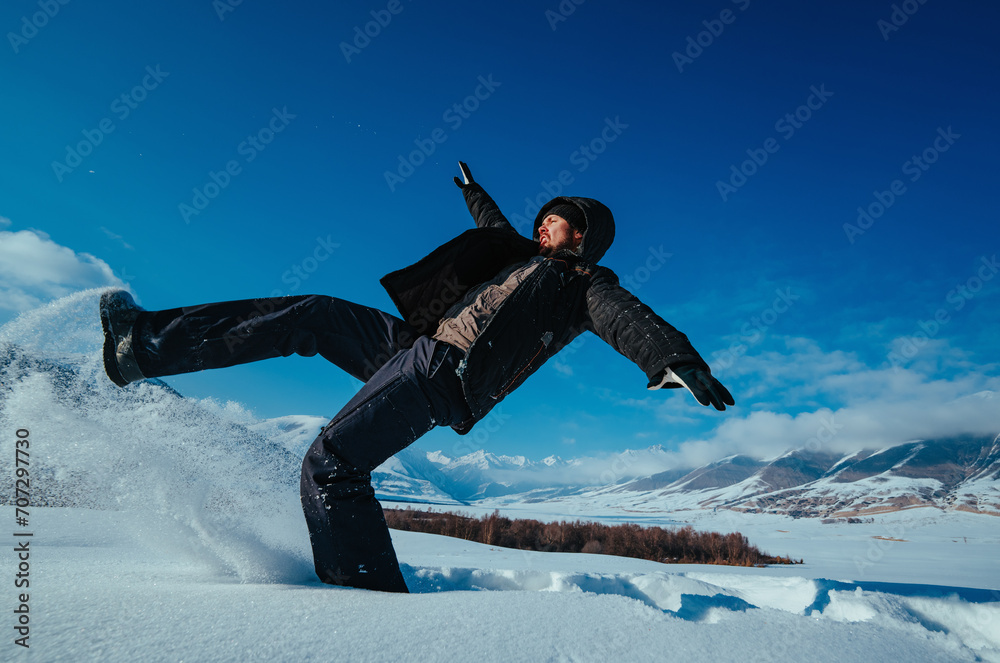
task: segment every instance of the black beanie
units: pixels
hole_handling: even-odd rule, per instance
[[[581,233],[585,231],[587,227],[585,214],[578,206],[568,203],[560,203],[546,211],[546,215],[553,214],[564,218],[573,229]]]

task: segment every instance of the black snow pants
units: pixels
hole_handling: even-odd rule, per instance
[[[281,356],[319,354],[366,384],[320,433],[305,455],[301,476],[301,500],[310,535],[316,572],[322,582],[383,591],[407,592],[380,504],[371,485],[371,470],[436,426],[458,423],[471,417],[456,370],[463,353],[450,345],[419,334],[410,324],[381,311],[330,297],[313,295],[235,301],[140,313],[133,330],[134,351],[139,368],[146,377],[158,377],[234,365]]]

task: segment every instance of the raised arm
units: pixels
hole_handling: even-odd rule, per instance
[[[517,232],[500,211],[498,206],[479,184],[474,181],[470,170],[466,164],[460,161],[459,165],[462,172],[462,179],[456,176],[454,180],[457,186],[461,189],[469,210],[476,223],[477,227],[492,227],[504,229],[513,232]]]

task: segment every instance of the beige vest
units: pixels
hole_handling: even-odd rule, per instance
[[[536,257],[525,263],[512,265],[503,270],[492,280],[470,290],[463,299],[452,306],[444,315],[433,338],[446,342],[466,352],[503,302],[541,263],[542,257]]]

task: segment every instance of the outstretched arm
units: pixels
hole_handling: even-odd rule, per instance
[[[694,348],[684,334],[665,321],[630,292],[619,285],[617,276],[609,269],[598,267],[592,277],[592,283],[587,296],[587,303],[591,329],[617,351],[635,363],[646,372],[649,381],[647,388],[652,389],[684,387],[689,390],[702,405],[712,405],[721,412],[727,405],[734,406],[734,399],[728,390],[712,376],[710,368]]]
[[[454,180],[457,186],[461,189],[467,205],[478,227],[495,227],[517,232],[501,212],[498,206],[479,184],[474,181],[468,165],[460,161],[459,165],[462,172],[462,179],[456,176]]]

